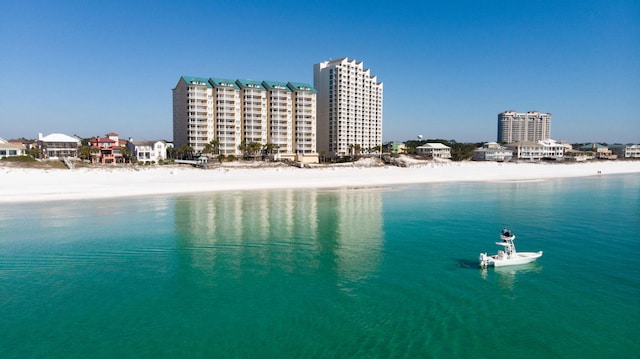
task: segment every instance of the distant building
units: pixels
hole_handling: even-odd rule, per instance
[[[441,143],[426,143],[426,144],[416,147],[417,154],[431,158],[443,159],[447,159],[451,158],[451,148]]]
[[[531,161],[550,160],[560,160],[564,159],[565,146],[551,139],[547,139],[547,140],[535,142],[531,141],[519,141],[506,145],[505,147],[513,152],[513,156],[519,160]]]
[[[500,143],[494,142],[486,142],[482,147],[482,148],[493,149],[500,149],[504,147],[499,144]]]
[[[601,159],[616,159],[617,155],[605,145],[597,143],[591,143],[583,145],[579,149],[580,151],[592,153],[594,158]]]
[[[627,158],[640,158],[640,144],[615,144],[613,145],[609,145],[609,149],[613,151],[618,157]]]
[[[592,154],[582,151],[571,149],[565,149],[565,154],[564,159],[570,161],[572,161],[581,162],[593,159],[593,158]]]
[[[316,90],[309,85],[301,83],[268,81],[238,80],[182,76],[173,90],[173,124],[174,142],[177,147],[190,146],[197,152],[202,152],[207,145],[216,140],[219,154],[241,156],[243,146],[254,143],[264,146],[271,144],[277,156],[283,158],[295,159],[299,156],[313,156],[316,152]]]
[[[382,146],[383,96],[383,83],[377,81],[377,77],[371,74],[369,69],[365,69],[362,62],[356,62],[345,57],[338,59],[319,63],[314,65],[314,86],[318,92],[317,143],[318,150],[326,153],[330,157],[351,155],[358,151],[377,150]]]
[[[536,111],[532,111],[525,113],[520,113],[510,110],[498,114],[498,125],[497,142],[506,143],[511,143],[519,141],[532,141],[534,142],[551,138],[550,130],[551,118],[551,113],[541,113]]]
[[[23,143],[11,142],[0,138],[0,159],[8,157],[24,156],[26,153],[26,147]]]
[[[385,145],[386,148],[389,153],[405,153],[406,151],[406,146],[404,143],[396,141],[391,141]]]
[[[513,151],[509,150],[495,142],[490,142],[485,144],[480,148],[476,149],[473,153],[472,160],[477,161],[495,161],[499,162],[508,161],[512,159],[513,155]]]
[[[45,136],[40,133],[38,133],[37,146],[40,152],[40,157],[43,158],[57,159],[66,158],[78,158],[78,152],[81,142],[79,138],[66,135],[65,134],[55,133]]]
[[[167,159],[167,149],[174,146],[173,145],[162,140],[153,141],[143,140],[136,140],[130,139],[127,144],[127,148],[131,154],[131,156],[139,162],[151,162],[158,163],[159,161],[163,161]]]

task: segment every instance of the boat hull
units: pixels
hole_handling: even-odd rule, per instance
[[[519,252],[509,258],[490,258],[487,264],[491,266],[498,267],[514,265],[518,265],[530,263],[534,261],[538,258],[542,256],[543,252],[539,251],[540,252]]]
[[[498,254],[489,256],[487,253],[480,253],[479,259],[480,267],[485,268],[488,266],[501,267],[506,266],[527,264],[534,261],[538,258],[542,256],[543,252],[542,251],[536,252],[517,252],[514,244],[515,236],[511,231],[506,228],[504,228],[500,234],[501,241],[495,243],[504,248],[498,251]]]

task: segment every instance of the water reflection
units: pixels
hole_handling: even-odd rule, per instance
[[[481,269],[481,276],[485,279],[487,279],[490,271],[493,271],[497,276],[497,281],[499,285],[503,290],[511,292],[513,291],[519,277],[522,277],[527,274],[540,272],[542,270],[542,266],[536,262],[520,265],[496,267]]]
[[[383,239],[382,196],[380,191],[345,190],[337,191],[299,190],[223,193],[216,193],[176,198],[175,221],[178,241],[177,248],[184,267],[197,271],[201,280],[215,282],[220,276],[237,277],[250,273],[260,275],[276,271],[301,275],[321,275],[336,278],[337,284],[345,288],[366,278],[379,267]]]
[[[137,198],[81,200],[73,201],[61,201],[26,203],[14,204],[0,208],[0,228],[5,236],[0,239],[4,241],[13,240],[25,241],[40,237],[53,239],[58,235],[68,240],[81,240],[87,236],[97,237],[99,232],[108,232],[114,235],[120,232],[135,233],[147,224],[173,217],[173,198],[165,196],[149,196],[142,200]],[[136,226],[125,226],[129,222],[136,223]],[[139,218],[141,222],[134,222]]]
[[[335,213],[338,218],[336,232],[337,247],[335,251],[337,269],[339,277],[346,281],[345,285],[365,278],[376,270],[380,261],[383,236],[382,202],[381,193],[376,191],[360,192],[344,191],[337,195],[337,202]]]

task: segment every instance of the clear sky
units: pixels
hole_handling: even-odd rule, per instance
[[[467,142],[496,141],[498,113],[510,109],[522,112],[533,110],[552,113],[551,138],[573,142],[640,142],[640,0],[527,1],[277,1],[79,1],[20,1],[3,1],[0,8],[0,138],[28,137],[57,132],[88,137],[117,132],[124,138],[172,140],[172,91],[181,75],[313,83],[313,64],[345,56],[362,62],[384,85],[383,140],[409,140],[420,134],[427,138],[441,138]]]

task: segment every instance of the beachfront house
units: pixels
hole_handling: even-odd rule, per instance
[[[386,152],[393,153],[406,153],[406,146],[404,143],[396,141],[391,141],[384,145]]]
[[[437,159],[451,159],[451,148],[441,143],[426,143],[426,144],[416,147],[417,154],[423,156],[430,158]]]
[[[133,158],[134,158],[139,162],[144,162],[157,163],[167,159],[167,148],[173,147],[173,144],[162,140],[151,141],[149,140],[134,140],[130,138],[128,142],[127,147]]]
[[[24,156],[26,153],[26,146],[22,143],[18,142],[8,141],[0,137],[0,159],[8,157]]]
[[[94,163],[107,164],[120,163],[124,163],[125,161],[119,139],[118,134],[113,132],[106,135],[106,137],[94,137],[89,140],[89,145],[91,149],[91,162]]]
[[[487,142],[482,147],[475,150],[473,152],[472,160],[477,161],[491,161],[502,162],[511,160],[514,152],[502,146],[495,142]]]
[[[567,144],[559,142],[555,140],[551,139],[545,139],[537,142],[542,145],[544,149],[544,159],[551,160],[563,160],[565,151],[568,149]]]
[[[44,137],[42,133],[38,133],[37,146],[39,150],[39,157],[46,159],[77,158],[78,158],[78,153],[81,142],[79,138],[59,133],[53,133]]]
[[[609,149],[619,157],[624,158],[640,158],[640,144],[615,144],[613,145],[609,145]]]
[[[540,161],[544,156],[544,147],[536,142],[530,141],[518,141],[513,143],[507,144],[505,147],[513,152],[513,155],[519,160],[536,161]]]
[[[550,139],[547,139],[535,142],[531,141],[519,141],[506,145],[505,147],[513,152],[513,156],[520,160],[530,161],[551,160],[564,160],[565,145],[554,140]]]
[[[579,149],[580,151],[592,153],[594,158],[601,159],[616,159],[617,155],[605,145],[597,143],[591,143],[583,145]]]

